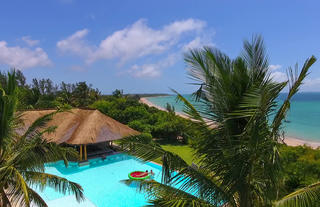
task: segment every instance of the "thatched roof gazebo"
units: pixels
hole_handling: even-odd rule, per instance
[[[80,160],[82,160],[82,156],[83,152],[82,148],[84,148],[84,155],[85,161],[87,158],[87,153],[86,146],[89,144],[95,144],[104,142],[108,142],[120,139],[127,136],[140,134],[139,132],[134,130],[127,126],[103,114],[99,110],[81,109],[71,109],[73,110],[58,113],[54,115],[52,120],[48,122],[47,127],[52,126],[58,126],[54,133],[49,134],[45,134],[44,137],[47,141],[54,142],[59,144],[64,143],[71,145],[76,145],[80,146]],[[50,113],[55,112],[55,110],[31,110],[23,112],[22,118],[24,123],[24,127],[23,131],[27,129],[34,121],[41,117]]]

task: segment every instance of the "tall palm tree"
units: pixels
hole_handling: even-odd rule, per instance
[[[217,49],[206,47],[202,49],[192,50],[184,57],[189,69],[189,73],[191,77],[200,87],[195,95],[201,106],[194,106],[178,93],[177,98],[185,103],[185,112],[193,119],[197,121],[200,133],[199,137],[193,137],[191,146],[198,161],[199,167],[190,166],[176,154],[165,151],[157,143],[145,144],[133,139],[124,140],[123,144],[128,152],[145,160],[151,160],[160,157],[163,163],[162,174],[162,182],[147,181],[141,182],[140,187],[148,192],[150,196],[150,203],[155,206],[221,206],[225,205],[237,207],[249,207],[272,206],[274,201],[277,197],[277,192],[279,180],[279,172],[281,168],[279,150],[279,142],[283,141],[281,126],[286,114],[290,107],[290,101],[292,97],[298,90],[307,74],[310,67],[317,59],[313,56],[306,61],[298,75],[298,68],[288,70],[288,81],[282,82],[275,82],[270,73],[268,60],[261,36],[256,36],[250,42],[245,40],[243,52],[239,57],[232,59]],[[289,92],[283,103],[279,106],[276,100],[280,92],[288,85]]]
[[[45,202],[34,189],[38,188],[42,189],[48,186],[52,187],[62,193],[73,193],[78,201],[83,200],[83,191],[80,185],[58,176],[45,173],[44,164],[47,162],[52,162],[63,159],[67,165],[67,158],[73,157],[77,156],[76,152],[72,149],[62,147],[54,143],[49,143],[42,138],[42,134],[53,132],[56,127],[44,128],[45,124],[51,119],[54,113],[45,116],[38,119],[29,127],[25,133],[21,135],[18,132],[21,126],[21,115],[15,111],[17,102],[16,89],[16,82],[15,71],[8,73],[8,79],[7,84],[0,87],[0,206],[9,207],[27,207],[31,205],[36,206],[43,207],[47,206]]]

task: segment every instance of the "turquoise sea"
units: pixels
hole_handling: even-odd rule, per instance
[[[289,112],[287,117],[288,123],[284,123],[284,129],[286,133],[286,136],[288,136],[310,141],[320,141],[320,92],[305,92],[303,93],[299,93],[294,96],[291,103],[291,108]],[[171,104],[175,107],[175,111],[179,112],[183,112],[183,103],[176,102],[176,96],[171,96],[151,97],[147,99],[151,102],[161,107],[165,108],[167,103]],[[197,104],[193,99],[191,94],[187,94],[183,96],[193,103]],[[281,94],[277,101],[281,102],[285,98],[287,94]]]

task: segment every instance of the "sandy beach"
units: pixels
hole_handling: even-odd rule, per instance
[[[297,138],[286,136],[284,141],[287,145],[291,146],[295,146],[306,145],[311,147],[315,149],[319,147],[320,147],[320,142],[319,142],[304,140]]]
[[[154,104],[148,100],[146,99],[148,98],[140,98],[140,103],[143,103],[151,107],[152,107],[159,108],[157,109],[164,111],[168,111],[164,108]],[[190,119],[189,117],[184,114],[180,112],[175,112],[177,115],[183,118]]]
[[[320,142],[315,142],[301,139],[293,137],[286,136],[284,140],[285,143],[290,146],[297,146],[306,145],[311,147],[315,149],[316,148],[320,147]],[[159,109],[160,110],[166,111],[166,109],[154,104],[145,98],[140,98],[140,102],[145,104],[151,107],[154,107]],[[185,118],[190,119],[189,117],[184,114],[180,112],[176,112],[177,115],[182,117]]]

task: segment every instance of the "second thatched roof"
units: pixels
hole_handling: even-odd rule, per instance
[[[48,134],[45,135],[45,139],[57,143],[65,143],[73,145],[90,144],[109,141],[117,140],[127,136],[136,135],[140,133],[134,130],[127,126],[103,114],[97,110],[77,109],[72,109],[72,110],[55,114],[50,122],[48,122],[47,126],[58,126],[54,133]],[[22,117],[24,124],[24,131],[36,120],[41,117],[47,114],[54,112],[56,110],[35,110],[33,111],[28,111],[24,112]]]

